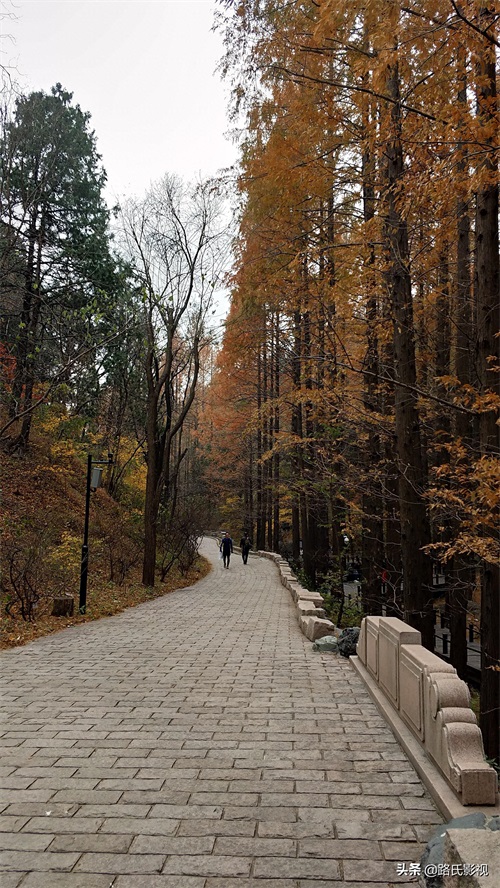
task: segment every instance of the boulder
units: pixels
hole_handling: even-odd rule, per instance
[[[303,633],[310,641],[314,641],[326,635],[331,635],[335,627],[332,622],[326,619],[321,619],[314,617],[307,616],[303,617],[299,617],[299,625]]]
[[[356,649],[360,633],[359,627],[345,628],[341,634],[338,641],[338,650],[341,655],[345,657],[348,657],[356,655]]]
[[[314,651],[325,652],[338,652],[338,638],[333,635],[326,635],[314,642],[312,647]]]
[[[496,815],[490,818],[480,811],[452,820],[445,824],[437,827],[426,846],[420,862],[421,870],[420,885],[424,888],[444,888],[452,884],[446,872],[452,865],[489,863],[491,876],[492,852],[499,847],[498,839],[490,834],[500,829],[500,817]],[[483,882],[480,876],[480,881],[472,874],[471,878],[460,876],[458,882],[461,888],[478,888]],[[460,831],[463,832],[464,840],[460,840]],[[484,845],[480,839],[484,835]],[[463,859],[472,857],[476,859]]]

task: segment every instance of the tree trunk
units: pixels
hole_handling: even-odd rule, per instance
[[[498,103],[497,99],[495,53],[493,47],[485,45],[477,64],[477,94],[479,122],[484,129],[483,144],[486,150],[479,169],[485,183],[477,192],[476,215],[476,273],[478,344],[478,372],[482,393],[492,392],[499,397],[500,391],[499,283],[498,168],[496,153],[498,149]],[[500,627],[500,570],[498,564],[484,562],[481,600],[481,706],[480,721],[486,756],[500,759],[500,670]],[[498,457],[500,450],[500,427],[497,421],[499,412],[491,407],[481,413],[479,426],[480,444],[483,457]],[[483,8],[481,12],[482,25],[494,28],[494,12]],[[497,523],[500,518],[497,510]]]
[[[294,349],[292,365],[292,376],[294,399],[291,415],[291,430],[297,442],[293,445],[292,468],[293,474],[292,527],[292,556],[295,563],[299,563],[301,554],[300,501],[301,480],[300,469],[301,452],[302,422],[300,395],[302,352],[301,316],[298,308],[294,313]]]
[[[74,612],[74,598],[70,595],[64,595],[62,596],[54,597],[51,615],[54,616],[72,616]]]
[[[156,439],[156,415],[150,405],[147,427],[147,472],[144,517],[144,544],[143,561],[142,584],[149,587],[154,587],[156,562],[158,505],[157,491],[158,479],[158,443]]]
[[[261,421],[261,411],[263,396],[262,373],[262,362],[261,349],[259,346],[257,358],[257,404],[258,422],[256,448],[257,475],[256,480],[257,484],[256,499],[256,545],[258,550],[265,550],[265,518],[263,488],[263,474],[262,457],[263,449]]]
[[[403,157],[401,137],[401,112],[398,62],[388,65],[387,94],[393,101],[390,112],[389,137],[386,147],[385,233],[388,269],[386,273],[386,281],[392,304],[395,388],[395,418],[396,448],[399,475],[398,483],[401,523],[401,534],[405,620],[421,631],[423,645],[432,650],[434,631],[432,601],[432,572],[430,560],[421,549],[430,543],[430,531],[425,502],[422,495],[425,486],[420,435],[420,425],[415,388],[416,384],[415,350],[407,225],[399,210],[397,192],[403,177]]]
[[[363,399],[365,413],[369,428],[364,464],[365,480],[362,502],[362,589],[364,610],[368,614],[381,614],[381,591],[382,577],[385,564],[383,543],[382,494],[379,483],[371,478],[372,473],[377,475],[381,456],[380,434],[370,415],[380,412],[379,374],[378,305],[375,273],[371,271],[375,263],[375,246],[371,241],[368,246],[368,274],[366,298],[366,345]],[[366,96],[363,103],[363,119],[364,143],[362,159],[363,215],[365,225],[369,226],[375,215],[375,162],[370,143],[369,132],[372,125],[371,100]]]
[[[279,506],[280,498],[280,458],[279,447],[277,447],[274,457],[273,500],[273,534],[272,549],[277,553],[280,549],[281,543]],[[274,416],[274,434],[277,442],[279,441],[280,423],[280,406],[279,402],[280,394],[280,316],[277,310],[275,320],[275,350],[274,395],[275,399]]]
[[[461,385],[471,385],[471,360],[473,335],[472,316],[470,225],[468,194],[468,153],[466,145],[459,142],[457,146],[457,182],[459,194],[456,206],[457,228],[457,247],[456,284],[453,303],[453,332],[454,347],[452,351],[453,360],[451,374],[456,376]],[[467,608],[474,584],[474,568],[463,556],[455,555],[450,566],[450,586],[448,596],[450,620],[451,662],[460,677],[465,680],[467,675]],[[467,51],[462,45],[458,52],[458,87],[457,100],[464,114],[468,114],[467,97]],[[469,415],[459,410],[453,414],[452,425],[453,438],[471,444],[474,431]]]

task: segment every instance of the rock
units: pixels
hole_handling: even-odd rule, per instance
[[[314,642],[314,641],[327,635],[331,635],[334,629],[334,625],[328,619],[319,619],[315,617],[306,616],[306,617],[299,617],[299,624],[302,631],[310,641]]]
[[[500,872],[500,844],[497,836],[487,827],[482,829],[448,829],[446,833],[444,853],[445,863],[449,868],[449,874],[445,873],[444,884],[445,888],[489,888],[492,883],[491,876],[494,884],[498,882],[496,878]],[[462,871],[467,867],[467,873]]]
[[[335,636],[331,635],[327,635],[313,643],[312,647],[314,651],[318,651],[322,652],[329,651],[338,652],[338,640]]]
[[[457,840],[455,830],[467,831],[490,830],[494,831],[500,829],[500,817],[495,815],[489,819],[483,812],[475,812],[459,818],[455,818],[437,828],[429,841],[421,858],[421,879],[420,884],[426,888],[445,888],[447,882],[443,875],[426,874],[427,866],[433,872],[449,862],[449,849],[453,843],[448,840],[448,850],[446,837],[450,829],[454,837],[456,846],[460,844]],[[462,862],[466,863],[488,863],[487,860],[475,860]],[[476,847],[480,854],[480,843],[476,841]],[[464,883],[464,888],[468,887]]]
[[[338,651],[342,656],[347,657],[356,655],[356,649],[360,631],[359,627],[351,627],[343,630],[338,641]]]

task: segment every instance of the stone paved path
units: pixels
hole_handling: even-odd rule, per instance
[[[273,562],[251,557],[246,568],[236,554],[227,572],[218,560],[215,542],[206,540],[203,549],[215,565],[210,575],[196,585],[108,619],[63,631],[1,655],[3,689],[0,774],[0,888],[304,888],[318,888],[343,883],[352,888],[391,886],[410,880],[397,874],[397,862],[416,862],[431,830],[441,819],[406,758],[347,661],[316,653],[299,631],[290,595],[280,584]]]

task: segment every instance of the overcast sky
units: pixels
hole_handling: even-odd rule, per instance
[[[215,69],[222,53],[221,37],[211,32],[215,0],[12,0],[4,0],[2,6],[15,14],[15,19],[0,21],[3,34],[13,39],[2,39],[3,61],[17,68],[16,78],[25,92],[39,88],[48,91],[57,81],[74,94],[74,101],[91,114],[91,122],[108,176],[108,198],[112,202],[126,195],[142,195],[150,183],[170,171],[188,179],[212,173],[235,162],[237,149],[224,135],[228,127],[226,116],[227,87],[222,84]]]

